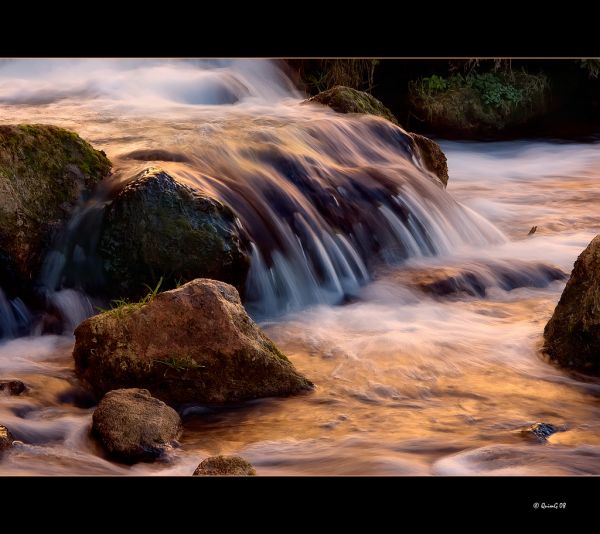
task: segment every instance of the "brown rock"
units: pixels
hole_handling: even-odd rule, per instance
[[[414,133],[409,134],[417,150],[421,156],[424,166],[439,178],[440,182],[446,187],[448,180],[448,173],[447,158],[438,144],[434,141],[424,136]]]
[[[23,382],[19,380],[0,380],[0,392],[10,395],[17,396],[24,392],[27,388]]]
[[[544,352],[559,365],[579,371],[596,375],[600,375],[600,234],[591,241],[575,262],[574,268],[553,314],[544,331]]]
[[[241,304],[238,292],[233,286],[213,280],[197,279],[177,289],[159,294],[147,304],[132,304],[90,318],[79,325],[75,332],[74,359],[78,376],[89,384],[98,395],[119,387],[145,387],[156,396],[170,403],[221,403],[262,397],[287,395],[310,389],[313,384],[297,372],[290,362],[248,316]]]
[[[181,420],[177,412],[158,399],[152,397],[147,390],[134,388],[110,391],[102,399],[93,415],[93,423],[92,430],[108,453],[115,458],[126,462],[151,461],[157,458],[172,446],[182,431]]]
[[[4,450],[12,446],[13,442],[14,442],[14,438],[8,429],[4,426],[0,424],[0,451]]]
[[[209,457],[202,461],[194,472],[192,476],[252,476],[256,475],[256,471],[251,464],[241,457],[237,456],[224,456]]]

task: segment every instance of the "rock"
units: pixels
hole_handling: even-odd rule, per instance
[[[532,228],[530,230],[527,235],[529,236],[534,234],[537,230],[538,227],[536,226],[532,226]]]
[[[545,442],[549,436],[555,433],[560,431],[558,428],[551,424],[547,423],[536,423],[531,426],[527,428],[520,431],[521,435],[528,438],[532,438],[536,440],[541,442]]]
[[[127,305],[90,318],[79,325],[75,331],[74,357],[77,375],[91,386],[97,395],[122,387],[145,387],[157,397],[172,404],[199,403],[221,403],[262,397],[287,395],[310,389],[313,384],[297,372],[290,362],[248,316],[241,304],[238,292],[230,285],[209,279],[197,279],[175,290],[160,293],[148,303]]]
[[[432,140],[424,136],[410,132],[409,136],[413,140],[415,149],[421,156],[422,161],[425,167],[436,175],[445,188],[448,181],[448,172],[447,159],[440,146]]]
[[[331,107],[335,111],[341,113],[358,113],[376,115],[384,118],[397,125],[398,121],[388,108],[384,106],[381,102],[368,93],[343,86],[336,86],[305,101],[304,103],[317,103]],[[411,139],[413,148],[420,156],[425,167],[438,177],[442,184],[446,186],[448,179],[448,170],[446,157],[438,144],[430,139],[418,134],[411,133],[407,136]]]
[[[326,105],[339,113],[356,113],[376,115],[384,118],[397,125],[398,121],[389,109],[383,105],[380,101],[368,93],[348,87],[338,85],[330,89],[320,93],[303,102]]]
[[[574,268],[551,318],[544,330],[544,345],[543,350],[551,359],[561,366],[582,372],[596,375],[600,375],[600,235],[597,235],[576,260]]]
[[[5,288],[17,282],[24,284],[36,278],[44,256],[50,246],[53,235],[63,226],[80,197],[88,194],[96,183],[110,173],[111,164],[104,153],[96,150],[73,132],[50,125],[23,125],[0,125],[0,261],[0,281]]]
[[[14,442],[14,438],[8,429],[4,426],[0,424],[0,451],[4,450],[12,446],[13,442]]]
[[[93,415],[92,431],[109,454],[113,457],[122,461],[130,463],[138,461],[151,461],[156,459],[172,446],[181,433],[182,429],[181,420],[177,412],[158,399],[151,396],[149,390],[133,388],[135,389],[122,389],[111,391],[103,397]]]
[[[251,464],[241,457],[237,456],[224,456],[209,457],[202,461],[194,472],[192,476],[252,476],[256,475],[256,471]]]
[[[230,209],[216,200],[203,195],[178,182],[159,168],[152,167],[143,171],[119,192],[106,209],[98,250],[109,286],[109,291],[116,297],[139,298],[148,292],[148,286],[154,288],[162,277],[162,289],[169,289],[195,278],[206,277],[221,280],[242,289],[249,266],[249,258],[243,249],[236,217]]]
[[[23,382],[19,380],[0,380],[0,392],[10,395],[17,396],[24,392],[27,388]]]

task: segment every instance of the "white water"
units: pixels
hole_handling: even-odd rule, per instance
[[[73,382],[70,338],[48,336],[13,340],[0,345],[0,377],[23,379],[31,388],[24,396],[0,399],[0,419],[24,444],[4,456],[0,464],[2,474],[190,474],[205,454],[240,453],[255,464],[260,474],[600,474],[600,384],[595,380],[581,381],[542,361],[538,352],[541,334],[564,285],[564,280],[552,281],[553,267],[569,273],[574,260],[598,231],[600,154],[596,145],[563,145],[530,142],[485,144],[443,143],[451,167],[448,194],[412,162],[399,132],[378,119],[344,116],[299,105],[292,92],[263,97],[245,77],[251,96],[234,105],[208,105],[207,97],[185,97],[156,83],[134,85],[131,75],[108,66],[97,93],[80,92],[70,100],[46,72],[27,94],[35,106],[14,105],[18,83],[0,91],[11,119],[57,123],[77,130],[116,162],[116,179],[124,179],[149,164],[124,157],[134,150],[162,149],[185,154],[191,162],[158,162],[170,173],[233,204],[248,232],[256,236],[251,281],[256,286],[255,312],[287,307],[292,312],[262,325],[318,389],[314,394],[286,399],[266,399],[223,411],[206,409],[187,415],[182,447],[164,463],[126,467],[107,462],[87,435],[92,409],[75,407],[66,392]],[[539,420],[567,429],[551,437],[548,444],[528,443],[515,430]],[[336,232],[335,205],[341,205],[341,222],[358,218],[384,245],[370,249],[371,240],[351,225]],[[365,184],[360,194],[322,199],[330,184]],[[204,75],[178,72],[190,69],[176,65],[175,84]],[[132,101],[126,90],[137,91],[145,87],[135,109],[122,107]],[[213,76],[221,80],[239,72],[229,64]],[[50,91],[61,100],[40,106],[40,95]],[[330,306],[346,294],[356,299],[348,305]],[[526,237],[533,224],[539,231]],[[453,287],[468,291],[448,294]],[[138,72],[140,80],[155,80]]]

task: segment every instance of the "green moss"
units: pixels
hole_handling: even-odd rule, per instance
[[[436,75],[409,82],[409,100],[413,115],[440,130],[451,129],[465,132],[482,131],[499,131],[516,124],[522,124],[546,111],[549,81],[544,74],[531,74],[520,70],[520,72],[498,72],[474,73],[466,75],[455,74],[446,78]]]
[[[336,86],[313,97],[306,101],[308,103],[318,103],[327,106],[340,113],[356,113],[376,115],[384,118],[397,125],[398,121],[388,108],[384,106],[381,102],[368,93],[356,90],[352,88],[343,86]]]
[[[75,133],[58,127],[46,125],[25,124],[21,125],[0,126],[0,247],[11,257],[21,274],[31,278],[37,269],[51,239],[51,233],[69,217],[70,211],[83,193],[89,192],[91,187],[110,172],[111,164],[104,153],[96,150]]]

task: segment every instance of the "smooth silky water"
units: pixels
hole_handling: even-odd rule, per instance
[[[566,373],[544,360],[539,352],[542,334],[576,258],[600,228],[600,152],[597,145],[524,141],[500,143],[440,143],[448,158],[450,179],[445,191],[421,165],[403,131],[376,117],[339,115],[325,108],[300,105],[302,97],[273,62],[265,61],[22,61],[0,63],[0,123],[48,122],[76,130],[114,162],[114,175],[90,202],[77,208],[65,233],[48,256],[39,282],[63,320],[64,336],[41,335],[33,313],[17,298],[9,300],[0,287],[0,379],[22,379],[31,389],[19,397],[0,396],[0,421],[22,442],[1,457],[0,474],[189,475],[205,455],[240,454],[254,464],[259,475],[421,475],[490,474],[509,475],[600,474],[600,381]],[[185,428],[180,447],[159,463],[125,466],[108,461],[89,436],[92,408],[77,408],[71,390],[76,383],[71,356],[74,326],[106,303],[86,295],[85,285],[98,269],[93,249],[103,203],[109,201],[111,189],[149,166],[160,166],[179,180],[223,200],[235,210],[250,244],[252,259],[245,306],[301,372],[317,384],[315,392],[290,398],[257,400],[225,408],[188,407],[184,412]],[[518,430],[536,422],[550,423],[562,429],[543,444],[526,438]]]

